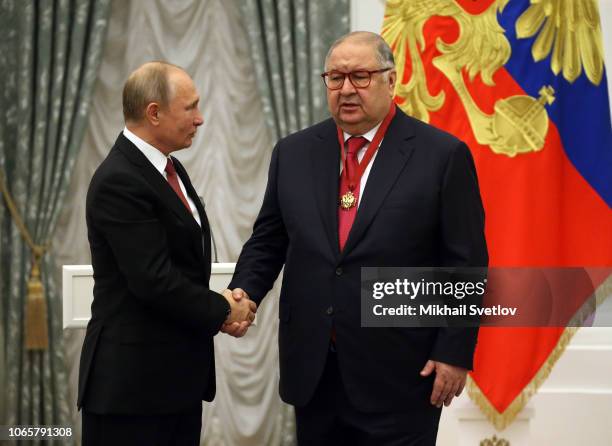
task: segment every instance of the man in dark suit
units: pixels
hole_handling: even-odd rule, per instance
[[[202,400],[211,401],[215,394],[215,372],[213,338],[224,323],[240,332],[252,321],[256,307],[252,302],[236,302],[228,291],[224,296],[208,289],[211,267],[209,226],[205,212],[184,168],[170,153],[190,146],[197,129],[204,122],[198,107],[199,97],[191,78],[180,68],[163,62],[152,62],[142,66],[130,75],[123,92],[123,104],[126,127],[92,178],[87,197],[86,214],[94,275],[94,298],[81,356],[79,379],[78,406],[83,409],[83,445],[199,445]]]
[[[325,79],[329,109],[333,118],[279,140],[273,152],[264,200],[252,234],[242,250],[230,287],[236,299],[249,297],[259,304],[285,265],[279,308],[280,393],[283,400],[295,406],[299,445],[435,445],[441,408],[462,391],[474,352],[478,329],[422,328],[362,328],[360,317],[360,268],[367,266],[485,266],[488,262],[484,231],[484,216],[473,160],[466,145],[452,136],[404,114],[392,104],[396,77],[392,52],[380,35],[357,31],[338,40],[327,53]]]

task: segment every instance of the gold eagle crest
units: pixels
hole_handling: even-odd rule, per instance
[[[433,65],[448,79],[457,93],[467,113],[473,133],[480,144],[489,146],[494,153],[512,156],[543,149],[549,121],[545,106],[554,102],[554,88],[543,84],[538,99],[524,94],[500,99],[495,103],[493,115],[483,112],[468,91],[464,78],[464,73],[471,83],[478,74],[485,85],[494,86],[493,76],[510,58],[511,46],[497,19],[497,13],[502,11],[511,0],[495,0],[481,14],[472,14],[466,11],[454,0],[387,0],[382,35],[393,49],[396,56],[398,79],[395,94],[404,100],[400,106],[406,113],[424,121],[429,122],[429,113],[440,109],[445,103],[444,90],[433,96],[429,90],[422,58],[426,45],[423,30],[425,24],[433,16],[452,17],[459,25],[459,35],[455,42],[448,43],[438,38],[434,45],[441,54],[432,60]],[[555,76],[562,72],[565,79],[572,82],[580,76],[583,67],[588,79],[597,86],[603,77],[603,47],[596,0],[531,0],[531,4],[516,21],[517,38],[529,38],[539,34],[532,45],[532,57],[537,62],[546,58],[552,51],[551,68]],[[411,73],[407,81],[403,82],[408,57],[411,65]]]

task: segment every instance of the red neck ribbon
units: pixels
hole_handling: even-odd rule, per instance
[[[359,164],[357,169],[353,173],[350,178],[347,178],[348,182],[349,190],[353,191],[356,185],[360,180],[371,159],[375,153],[391,122],[396,112],[396,105],[392,102],[390,109],[377,131],[364,156]],[[343,130],[337,125],[337,131],[340,148],[343,167],[342,175],[346,176],[348,171],[346,167],[346,155],[344,145],[344,139]]]

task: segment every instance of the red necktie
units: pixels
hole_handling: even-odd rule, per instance
[[[167,180],[170,185],[175,192],[191,214],[192,211],[180,187],[177,174],[171,159],[168,157],[166,166],[165,171],[167,175]]]
[[[347,142],[348,147],[347,152],[346,163],[347,175],[342,174],[340,180],[339,199],[349,190],[348,178],[357,171],[359,164],[357,155],[359,151],[364,145],[368,143],[367,139],[363,137],[350,137]],[[344,248],[351,228],[357,212],[357,205],[359,201],[360,183],[357,181],[352,192],[357,201],[356,205],[348,209],[339,208],[338,213],[338,221],[339,241],[340,251]]]

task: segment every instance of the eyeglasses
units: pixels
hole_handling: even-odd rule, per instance
[[[371,84],[372,74],[385,72],[391,70],[391,67],[375,70],[360,70],[347,73],[334,70],[322,73],[321,76],[327,88],[331,90],[338,90],[342,88],[346,77],[348,76],[350,83],[356,88],[366,88]]]

